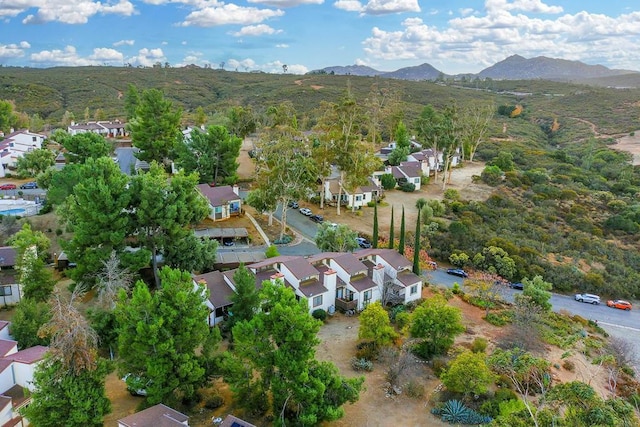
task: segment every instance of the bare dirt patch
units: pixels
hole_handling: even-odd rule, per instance
[[[611,146],[614,149],[622,151],[626,151],[632,154],[633,158],[632,163],[634,165],[640,165],[640,132],[639,134],[629,135],[619,138],[617,143]]]

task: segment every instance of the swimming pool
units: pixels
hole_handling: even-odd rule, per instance
[[[15,216],[24,214],[26,211],[25,209],[15,208],[17,209],[2,210],[0,211],[0,215],[4,215]]]

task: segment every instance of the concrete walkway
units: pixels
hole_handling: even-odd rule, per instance
[[[245,210],[245,214],[250,220],[252,222],[256,229],[263,239],[267,247],[271,246],[271,242],[266,234],[255,219],[250,213]]]

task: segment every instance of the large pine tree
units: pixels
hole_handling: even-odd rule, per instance
[[[392,205],[391,212],[390,226],[389,239],[388,248],[393,250],[394,246],[394,209]]]

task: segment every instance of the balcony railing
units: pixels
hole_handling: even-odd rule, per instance
[[[357,299],[356,299],[349,301],[342,299],[338,298],[337,297],[335,301],[336,309],[342,312],[344,312],[348,310],[356,310],[358,302]]]

